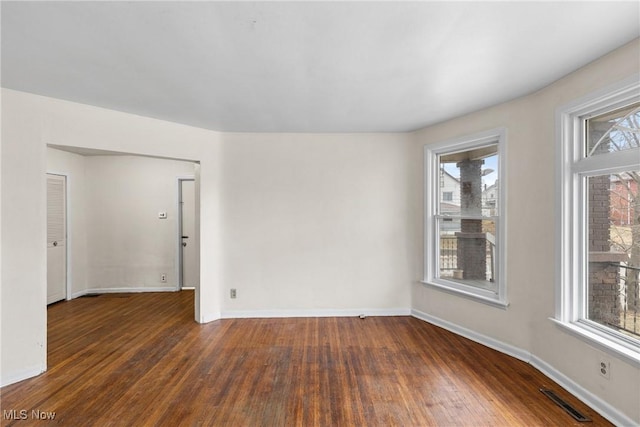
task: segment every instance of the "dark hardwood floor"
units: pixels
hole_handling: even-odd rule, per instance
[[[110,294],[59,303],[49,307],[48,371],[42,375],[1,389],[3,425],[134,426],[365,426],[426,426],[579,425],[538,390],[542,387],[550,388],[594,420],[591,426],[610,425],[607,421],[527,364],[419,320],[409,317],[258,319],[219,320],[202,326],[193,321],[193,292],[138,294]],[[55,412],[55,418],[46,422],[32,418],[32,411]],[[27,420],[7,419],[20,417],[22,410]]]

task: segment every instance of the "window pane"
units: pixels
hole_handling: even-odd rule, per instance
[[[598,323],[635,337],[640,337],[640,297],[638,285],[638,274],[640,270],[640,201],[638,197],[638,184],[640,180],[640,171],[628,171],[624,173],[589,177],[587,181],[588,205],[588,265],[587,318]]]
[[[440,182],[439,213],[443,215],[489,216],[497,216],[498,208],[498,163],[497,144],[439,156]]]
[[[587,121],[586,156],[590,156],[640,147],[640,104],[636,104],[629,107],[592,118]]]
[[[493,291],[498,291],[495,278],[497,257],[495,232],[496,228],[495,220],[466,219],[441,217],[438,221],[439,249],[438,270],[439,277],[463,284]]]

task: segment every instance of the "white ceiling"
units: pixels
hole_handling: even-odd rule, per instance
[[[2,87],[9,88],[221,131],[270,132],[387,132],[413,130],[535,91],[640,35],[640,2],[210,2],[1,2]]]

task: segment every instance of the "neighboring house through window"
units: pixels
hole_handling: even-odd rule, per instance
[[[500,129],[462,138],[425,146],[426,183],[425,248],[425,277],[423,282],[427,285],[464,295],[499,306],[507,306],[504,276],[504,234],[503,225],[504,215],[499,200],[504,197],[501,186],[504,160],[503,151],[505,129]]]
[[[561,255],[557,269],[557,293],[556,318],[559,323],[583,338],[640,363],[640,291],[638,281],[640,270],[640,196],[637,189],[640,179],[640,81],[636,76],[627,81],[562,108],[558,113],[558,177],[558,248]]]

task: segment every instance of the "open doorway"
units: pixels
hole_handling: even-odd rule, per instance
[[[199,197],[199,165],[193,161],[152,157],[98,150],[55,145],[47,148],[47,170],[67,175],[68,239],[67,249],[68,253],[67,271],[69,287],[66,297],[70,299],[89,294],[173,291],[185,288],[195,288],[199,283],[199,225],[197,208]],[[190,210],[187,215],[192,223],[187,234],[183,234],[182,210],[177,202],[182,197],[189,197]],[[182,240],[182,235],[189,235],[188,255],[176,250],[176,235]],[[175,186],[177,178],[182,178],[190,189]],[[189,268],[182,268],[183,260],[189,264]],[[192,275],[183,278],[183,273]]]
[[[179,222],[179,233],[178,248],[179,256],[178,279],[178,289],[195,289],[199,284],[198,252],[197,249],[199,245],[198,233],[196,231],[196,187],[194,177],[178,178]]]

